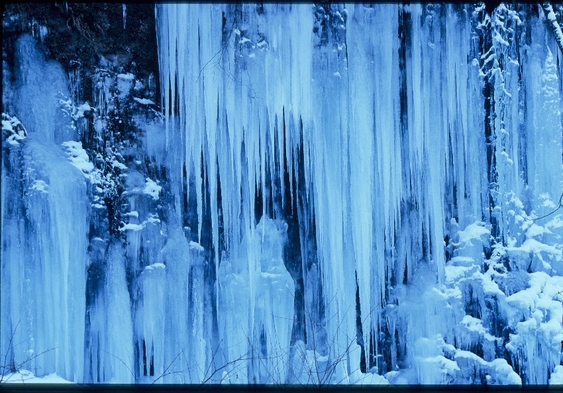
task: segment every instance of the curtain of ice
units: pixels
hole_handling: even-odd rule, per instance
[[[542,20],[538,18],[531,26],[531,42],[529,50],[523,55],[524,65],[525,95],[526,99],[525,114],[528,144],[525,152],[527,157],[528,176],[525,180],[532,191],[535,202],[532,206],[541,215],[548,213],[558,206],[560,197],[563,191],[562,144],[562,105],[561,78],[563,74],[560,67],[563,56]]]
[[[494,93],[498,113],[508,112],[512,121],[506,121],[507,116],[502,117],[495,123],[497,156],[499,213],[502,241],[510,248],[523,246],[536,241],[533,232],[527,228],[538,228],[535,224],[542,225],[555,216],[540,219],[534,223],[530,219],[551,213],[559,206],[563,180],[562,133],[562,112],[563,92],[561,88],[562,69],[555,64],[561,64],[562,55],[542,16],[523,22],[510,9],[500,8],[492,18],[493,30],[498,33],[494,42],[495,55],[504,59],[504,65],[495,78],[502,87],[503,77],[506,91]],[[514,340],[507,345],[512,359],[520,368],[523,382],[533,384],[548,384],[548,375],[557,365],[560,346],[558,340],[546,339],[546,325],[550,322],[547,316],[542,323],[525,318],[516,324]],[[546,263],[540,261],[530,265],[527,271],[543,271],[552,275],[557,274],[556,262]],[[538,273],[531,280],[544,279],[543,273]],[[549,289],[549,284],[541,284],[542,290]]]
[[[444,5],[331,5],[328,23],[320,29],[313,5],[159,5],[157,7],[163,105],[166,111],[166,150],[148,142],[149,155],[166,168],[172,196],[164,226],[150,214],[150,197],[128,196],[130,225],[147,225],[145,232],[126,229],[127,247],[115,241],[107,248],[101,239],[92,240],[92,257],[99,250],[100,276],[92,275],[92,308],[85,310],[89,192],[83,176],[68,161],[57,144],[79,138],[61,105],[69,96],[63,69],[37,52],[33,38],[24,35],[17,44],[13,110],[30,133],[2,162],[2,355],[17,367],[29,368],[38,376],[54,372],[71,381],[145,381],[180,382],[346,382],[360,367],[359,341],[364,345],[367,365],[383,350],[377,336],[384,321],[391,335],[392,368],[406,352],[421,382],[441,382],[443,365],[424,361],[440,353],[437,335],[451,337],[462,315],[441,312],[447,304],[434,293],[424,292],[418,303],[395,319],[378,313],[390,298],[401,306],[400,286],[413,281],[430,285],[443,283],[447,238],[472,224],[487,236],[488,231],[474,221],[498,225],[497,241],[518,248],[526,238],[513,210],[523,210],[532,217],[547,214],[557,207],[562,190],[562,55],[540,15],[520,21],[521,14],[502,4],[489,16],[477,17],[479,7]],[[307,340],[301,351],[308,365],[290,370],[290,344],[295,286],[282,258],[288,231],[281,210],[288,197],[302,201],[299,212]],[[557,348],[536,338],[538,328],[531,323],[518,325],[511,352],[529,382],[546,383],[543,372],[556,364]],[[201,240],[207,212],[210,218],[214,269],[205,264],[209,251],[190,241],[190,231],[180,225],[182,211],[196,210],[199,225],[192,229]],[[106,114],[109,84],[97,85],[99,113]],[[455,252],[480,264],[484,259],[480,245]],[[314,264],[302,235],[315,232]],[[357,338],[356,285],[363,337]],[[146,181],[130,171],[127,187]],[[189,206],[184,206],[183,187],[187,188]],[[127,271],[140,275],[128,283]]]
[[[171,115],[177,113],[186,155],[177,163],[186,167],[188,177],[194,179],[198,219],[202,222],[205,197],[202,183],[209,193],[213,243],[217,273],[219,339],[220,351],[213,350],[214,357],[223,356],[233,367],[225,369],[225,378],[234,382],[252,380],[267,382],[285,382],[284,361],[279,362],[278,372],[273,375],[274,366],[260,372],[259,362],[248,364],[243,361],[253,351],[261,356],[264,339],[268,358],[287,357],[292,323],[292,308],[288,311],[278,310],[278,317],[274,316],[273,302],[280,296],[279,307],[293,304],[293,283],[283,265],[268,266],[262,263],[261,237],[276,236],[277,230],[265,224],[259,234],[256,229],[254,202],[259,187],[264,206],[270,204],[266,171],[283,171],[279,161],[290,155],[292,144],[283,141],[284,104],[287,117],[292,106],[309,96],[299,92],[301,79],[289,80],[291,65],[310,64],[306,57],[310,50],[310,42],[298,44],[281,31],[288,12],[298,21],[290,26],[298,32],[311,32],[305,27],[310,14],[301,6],[290,8],[266,5],[268,18],[260,17],[254,11],[255,6],[241,5],[245,19],[236,25],[228,18],[230,25],[224,27],[227,35],[224,41],[220,20],[223,13],[230,16],[235,8],[224,5],[174,5],[156,8],[160,24],[159,34],[160,60],[163,68],[164,104]],[[262,281],[277,277],[280,287],[277,296]],[[219,250],[219,220],[224,227],[224,250]],[[267,42],[255,30],[257,25],[266,31]],[[292,101],[288,83],[300,97]],[[185,25],[197,28],[180,34]],[[243,363],[242,372],[228,374],[233,368],[240,369]],[[256,304],[258,298],[267,300],[265,305]],[[278,76],[282,69],[287,73],[284,79]],[[265,210],[268,215],[275,216],[275,211]],[[196,230],[201,239],[201,224]],[[194,380],[201,380],[206,375],[199,375]],[[207,358],[206,365],[215,360]],[[241,283],[241,290],[233,291]],[[234,308],[232,300],[240,306]]]
[[[445,258],[443,249],[446,164],[453,134],[466,136],[455,140],[457,152],[480,144],[468,130],[477,120],[459,113],[462,105],[471,106],[474,95],[467,96],[458,82],[469,83],[467,55],[450,50],[443,55],[440,10],[424,14],[421,6],[412,6],[412,44],[407,61],[407,122],[401,129],[400,76],[398,53],[398,5],[348,6],[344,43],[334,38],[321,45],[312,32],[312,6],[266,5],[260,11],[253,5],[244,5],[236,11],[241,20],[230,17],[222,33],[218,17],[233,11],[227,7],[205,5],[158,7],[161,67],[163,71],[164,103],[170,116],[179,114],[179,124],[185,130],[185,169],[195,174],[198,214],[202,219],[202,181],[208,182],[215,252],[240,274],[255,271],[257,259],[243,238],[254,233],[254,201],[259,189],[268,215],[269,196],[267,178],[274,178],[275,171],[296,168],[296,150],[302,142],[306,193],[310,196],[310,209],[314,208],[317,248],[324,300],[329,357],[337,363],[335,378],[340,380],[359,368],[359,351],[355,353],[356,306],[355,289],[358,284],[365,345],[369,345],[377,324],[376,312],[382,305],[386,283],[390,276],[409,274],[421,257],[417,250],[425,246],[437,270],[438,277],[442,277]],[[461,191],[468,187],[477,203],[463,201],[467,192],[457,193],[465,220],[477,213],[481,195],[481,179],[464,181],[467,156],[459,154],[452,164],[457,173],[452,178]],[[468,46],[466,37],[457,33],[458,24],[451,22],[451,47]],[[248,314],[252,325],[256,290],[250,278]],[[219,212],[224,226],[225,252],[219,252],[218,230]],[[417,212],[400,219],[401,203],[411,203]],[[229,315],[228,308],[219,312],[219,319]],[[468,33],[468,18],[459,23]],[[393,268],[394,259],[399,260],[400,273]],[[395,255],[395,243],[400,242],[399,255]],[[195,26],[187,33],[180,26]],[[220,191],[221,206],[216,197]]]
[[[24,34],[16,44],[16,78],[13,107],[15,114],[25,126],[29,133],[28,137],[11,150],[3,165],[3,184],[4,189],[4,174],[8,173],[10,188],[3,192],[2,239],[2,357],[17,369],[27,369],[40,376],[56,372],[61,377],[71,381],[82,381],[84,365],[84,329],[88,220],[89,215],[86,182],[81,172],[70,163],[58,143],[77,137],[70,118],[63,110],[60,102],[69,96],[64,73],[59,63],[45,60],[44,55],[36,49],[35,39]],[[10,166],[4,166],[9,159]]]
[[[363,340],[367,350],[378,325],[378,312],[385,298],[386,260],[390,259],[397,232],[398,218],[402,187],[401,135],[398,127],[400,120],[398,51],[398,7],[394,5],[377,5],[369,8],[362,5],[350,5],[348,14],[346,35],[347,69],[342,73],[348,79],[348,89],[345,93],[349,101],[343,110],[348,111],[350,118],[337,132],[348,139],[347,154],[345,166],[349,177],[341,177],[343,191],[350,206],[344,217],[351,242],[344,238],[344,243],[353,246],[347,253],[353,256],[352,261],[344,259],[344,266],[350,266],[347,275],[357,275],[362,321]],[[352,282],[339,290],[348,291],[356,284]],[[353,299],[347,299],[348,308],[353,305]],[[338,275],[334,275],[332,280],[339,280]]]
[[[499,6],[490,20],[491,47],[483,56],[484,69],[488,70],[488,77],[492,87],[491,100],[494,110],[490,123],[493,134],[495,165],[492,181],[492,195],[497,207],[494,214],[498,221],[501,239],[506,243],[513,244],[520,225],[512,219],[514,207],[522,201],[525,210],[529,215],[533,210],[538,217],[547,213],[557,207],[562,191],[563,177],[561,151],[562,122],[561,117],[561,71],[556,65],[561,54],[542,18],[533,18],[528,22],[523,22],[516,12],[504,6]]]
[[[363,343],[368,361],[379,352],[377,335],[381,322],[379,314],[393,287],[411,282],[419,266],[427,264],[430,270],[418,278],[430,285],[443,283],[447,243],[452,235],[476,221],[497,220],[501,236],[508,229],[501,211],[514,194],[523,199],[530,188],[533,197],[557,202],[561,184],[561,142],[560,75],[555,45],[546,45],[546,29],[539,21],[531,27],[532,43],[518,61],[517,15],[501,5],[491,17],[477,17],[477,7],[446,5],[352,5],[340,8],[341,26],[333,24],[325,42],[315,30],[314,8],[310,5],[244,5],[170,5],[157,7],[160,63],[169,150],[183,145],[183,157],[174,164],[184,168],[193,182],[185,185],[196,195],[195,207],[201,224],[205,208],[210,210],[215,261],[218,274],[218,324],[226,362],[243,359],[249,350],[243,339],[256,336],[257,300],[263,292],[255,273],[262,272],[255,219],[263,213],[277,219],[281,218],[276,193],[285,201],[283,171],[290,172],[290,198],[300,189],[292,180],[302,177],[301,234],[310,232],[309,222],[314,223],[317,267],[304,269],[306,313],[318,292],[316,277],[321,284],[324,319],[317,315],[308,324],[326,324],[326,347],[312,347],[314,329],[307,325],[308,341],[306,350],[314,350],[334,362],[332,381],[342,381],[359,368],[356,329],[356,284],[358,289]],[[439,313],[437,299],[425,299],[435,307],[414,307],[406,323],[421,323],[421,329],[403,333],[393,345],[406,349],[412,357],[428,355],[421,338],[436,335],[455,317]],[[479,47],[480,34],[490,35],[490,46]],[[234,365],[227,373],[230,380],[247,381],[246,377],[233,377]],[[492,96],[485,98],[483,88],[488,82]],[[260,199],[263,212],[255,209],[255,199]],[[302,261],[310,257],[302,246]],[[205,206],[205,192],[209,192],[209,206]],[[488,120],[490,135],[482,129]]]
[[[513,195],[521,199],[524,184],[521,178],[522,174],[519,168],[522,162],[519,158],[519,154],[525,155],[524,151],[519,151],[521,130],[518,108],[519,96],[520,63],[518,53],[518,46],[517,25],[520,21],[516,13],[502,5],[493,14],[490,20],[491,47],[483,56],[483,69],[490,68],[488,81],[491,86],[491,114],[488,120],[491,128],[491,136],[488,141],[494,149],[493,157],[494,163],[491,169],[490,181],[492,185],[491,195],[497,208],[491,214],[498,220],[500,234],[505,240],[511,235],[503,208],[510,206]]]
[[[454,225],[465,225],[481,218],[481,210],[486,197],[486,180],[479,168],[485,163],[483,135],[475,131],[483,121],[478,63],[472,61],[471,22],[467,9],[455,10],[450,6],[428,6],[413,5],[396,10],[388,5],[367,9],[362,6],[350,7],[347,30],[350,95],[354,97],[349,133],[350,141],[357,141],[350,149],[350,185],[358,184],[351,195],[352,209],[351,231],[357,234],[353,237],[367,243],[364,247],[370,258],[361,258],[357,263],[362,319],[369,321],[371,311],[382,307],[387,291],[396,285],[410,282],[422,259],[428,259],[436,278],[428,283],[441,282],[445,263],[444,240],[450,218],[455,218]],[[416,338],[439,330],[446,321],[427,313],[430,309],[426,307],[420,316],[413,308],[412,317],[419,327],[409,339],[411,351]],[[375,331],[377,324],[363,322],[364,343],[368,343],[369,333]],[[401,21],[402,43],[397,34],[399,28],[396,21]],[[363,192],[371,196],[372,200],[362,198]],[[355,244],[355,253],[361,252],[362,248]],[[377,29],[378,35],[368,34]],[[373,352],[378,353],[382,349],[374,348]]]

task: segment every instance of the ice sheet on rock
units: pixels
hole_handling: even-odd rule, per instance
[[[85,181],[78,170],[69,163],[61,149],[52,142],[47,141],[33,133],[24,141],[18,166],[22,169],[21,175],[11,172],[12,189],[4,197],[2,203],[12,205],[7,211],[3,206],[2,229],[4,242],[2,259],[3,273],[3,283],[10,296],[3,296],[2,308],[9,311],[2,323],[13,336],[11,342],[19,344],[6,352],[13,350],[13,361],[39,376],[56,372],[63,378],[73,381],[81,381],[83,369],[85,287],[85,277],[88,223],[88,208]],[[26,220],[13,214],[8,212],[24,212]]]
[[[86,282],[88,221],[89,213],[86,184],[81,172],[69,163],[59,144],[77,137],[71,118],[64,105],[69,95],[65,74],[61,65],[54,61],[46,59],[30,35],[22,35],[16,43],[13,95],[12,106],[19,121],[3,118],[3,130],[9,125],[14,133],[9,141],[19,141],[18,150],[10,150],[10,166],[2,165],[2,321],[2,353],[6,355],[6,361],[28,370],[39,377],[54,373],[69,381],[82,382],[84,370]],[[4,182],[10,183],[10,191],[4,191]]]
[[[259,359],[264,355],[264,359],[254,361],[253,369],[260,375],[258,380],[266,383],[285,382],[289,357],[288,349],[291,336],[294,302],[294,282],[284,265],[283,256],[283,246],[285,241],[287,226],[284,222],[276,222],[264,215],[256,228],[251,251],[256,253],[257,264],[253,279],[256,299],[255,304],[253,333],[251,353]]]
[[[138,352],[145,360],[146,366],[141,370],[136,371],[141,375],[148,375],[156,378],[164,373],[165,368],[164,359],[164,350],[166,314],[166,268],[164,264],[160,263],[156,263],[145,267],[139,278],[139,288],[141,296],[136,306],[135,320],[135,337],[137,338]],[[144,363],[137,362],[140,367]]]
[[[132,311],[130,294],[127,287],[124,252],[124,246],[119,242],[111,243],[104,262],[104,271],[102,281],[102,286],[88,314],[89,320],[88,353],[97,354],[87,358],[87,378],[96,383],[133,383],[135,379],[134,364]]]
[[[217,5],[157,7],[159,19],[159,43],[164,105],[170,117],[166,119],[169,148],[174,149],[178,140],[184,141],[185,151],[180,163],[194,178],[199,222],[202,218],[201,173],[209,182],[210,195],[222,194],[221,205],[212,197],[210,206],[214,252],[219,257],[219,210],[225,234],[226,255],[235,255],[244,235],[252,232],[255,212],[252,202],[259,193],[264,207],[269,206],[267,173],[281,178],[284,166],[295,171],[298,148],[303,148],[305,191],[313,206],[322,284],[326,299],[327,314],[342,323],[342,330],[327,324],[329,340],[334,340],[331,357],[338,358],[337,348],[347,347],[349,339],[343,332],[355,330],[355,296],[348,288],[354,287],[357,273],[365,343],[378,324],[371,310],[379,306],[384,293],[386,271],[393,266],[399,276],[409,275],[420,258],[413,251],[425,247],[441,281],[444,275],[443,226],[446,187],[443,182],[450,130],[462,130],[466,139],[458,138],[453,163],[457,171],[453,181],[460,189],[468,184],[467,191],[458,193],[462,219],[478,218],[484,188],[476,166],[465,165],[470,159],[463,154],[483,148],[484,139],[469,131],[483,120],[475,112],[463,117],[455,106],[441,112],[443,91],[439,89],[444,73],[436,69],[455,70],[448,75],[448,103],[460,100],[460,108],[472,108],[479,96],[455,85],[458,80],[469,81],[474,68],[456,54],[459,47],[470,48],[467,36],[452,33],[445,63],[438,55],[440,51],[414,45],[411,62],[413,77],[407,76],[408,112],[407,136],[402,137],[397,128],[400,123],[401,90],[397,51],[400,43],[396,35],[399,8],[395,5],[376,5],[372,10],[362,6],[351,6],[339,11],[341,23],[326,41],[311,49],[318,37],[311,34],[314,19],[311,5],[292,6],[264,5],[264,13],[251,4],[240,8],[246,19],[245,25],[234,24],[226,38],[212,18],[222,12],[229,16],[230,9]],[[441,43],[442,37],[429,24],[411,29],[413,42],[426,41]],[[384,261],[393,253],[395,241],[405,242],[397,258],[401,264],[369,263],[374,260]],[[448,31],[457,32],[460,27],[469,35],[469,19],[453,18]],[[401,219],[401,204],[406,200],[421,208]],[[347,373],[360,366],[354,356],[346,356]],[[422,7],[412,6],[413,23],[421,19]],[[199,29],[191,34],[178,33],[186,23]],[[399,225],[412,233],[398,241]],[[422,96],[431,100],[422,116]],[[180,137],[170,138],[178,124],[181,128]],[[364,33],[375,28],[381,33],[375,36]],[[209,37],[198,47],[198,37]]]
[[[219,297],[219,332],[221,339],[220,345],[223,350],[226,364],[230,364],[225,371],[224,381],[228,383],[248,383],[249,379],[247,371],[249,366],[249,345],[248,341],[252,333],[250,308],[249,275],[248,269],[237,266],[242,260],[238,256],[233,256],[232,260],[224,259],[219,269],[218,279],[220,288]]]
[[[543,55],[544,50],[537,45],[532,45],[532,51],[529,56],[533,72],[540,73],[542,79],[535,77],[528,80],[531,89],[537,88],[529,105],[535,109],[530,120],[530,132],[535,141],[529,144],[529,148],[534,150],[529,152],[529,167],[533,168],[535,176],[530,180],[530,185],[537,199],[546,192],[553,201],[557,201],[561,193],[561,188],[563,184],[563,176],[561,168],[561,152],[562,146],[561,133],[563,129],[560,104],[562,95],[559,83],[556,61],[549,47],[546,48],[547,55]],[[539,203],[535,207],[541,215],[548,209],[541,209]]]
[[[16,115],[25,126],[28,132],[36,133],[55,143],[76,139],[76,129],[72,127],[72,117],[64,112],[61,100],[65,100],[70,96],[67,85],[65,74],[61,65],[55,61],[46,59],[44,53],[37,49],[35,39],[29,35],[23,34],[16,43],[16,88],[14,94],[14,104]]]
[[[168,367],[170,374],[160,379],[159,383],[189,383],[195,381],[195,378],[191,378],[196,368],[206,365],[205,360],[198,356],[191,346],[196,339],[193,334],[193,329],[188,322],[188,315],[193,305],[190,304],[190,291],[195,289],[189,281],[191,266],[197,262],[198,254],[191,252],[187,241],[181,229],[172,224],[169,228],[166,243],[159,253],[157,260],[163,263],[157,262],[151,266],[165,265],[166,278],[164,284],[164,303],[157,306],[164,310],[165,315],[164,324],[164,331],[156,333],[163,336],[164,344],[162,348],[164,364],[156,367],[164,368]],[[141,346],[145,334],[138,332],[138,345]],[[149,320],[153,318],[151,314],[147,312],[146,316]],[[142,347],[138,356],[142,357]],[[159,376],[155,374],[152,378],[153,380]],[[189,352],[190,356],[184,356]],[[147,370],[147,376],[151,371]]]
[[[134,335],[136,362],[135,376],[138,383],[202,383],[216,380],[211,378],[214,371],[211,363],[218,360],[222,355],[212,346],[211,313],[206,295],[207,287],[205,281],[205,263],[201,247],[191,246],[182,229],[173,220],[168,223],[166,243],[160,247],[160,252],[149,256],[154,262],[144,267],[138,281],[138,296],[135,307],[135,331]],[[154,235],[149,238],[154,240]]]

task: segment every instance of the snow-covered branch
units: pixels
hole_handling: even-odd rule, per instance
[[[556,41],[563,55],[563,33],[560,25],[556,18],[556,16],[551,4],[546,2],[542,4],[542,5],[546,18],[553,33]]]

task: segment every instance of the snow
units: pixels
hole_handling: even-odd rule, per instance
[[[7,139],[8,143],[15,146],[19,145],[19,142],[26,138],[27,132],[17,117],[13,116],[9,116],[7,113],[2,113],[2,128],[3,132],[8,131],[11,135]]]
[[[114,158],[111,162],[111,164],[112,166],[121,170],[126,170],[127,168],[127,166],[121,163],[115,159]]]
[[[121,231],[135,231],[133,232],[141,231],[147,227],[147,224],[157,225],[161,222],[157,215],[149,214],[146,220],[145,220],[139,224],[135,223],[127,223],[122,225],[119,229]],[[125,214],[126,216],[134,218],[136,222],[139,217],[139,213],[136,211]]]
[[[543,272],[530,273],[530,287],[507,298],[507,303],[512,307],[509,316],[512,325],[515,325],[515,332],[507,346],[512,355],[525,369],[528,376],[528,383],[548,384],[546,370],[552,370],[560,363],[561,342],[563,338],[562,328],[563,318],[563,305],[561,301],[554,299],[558,292],[555,288],[560,288],[563,283],[562,277],[558,276],[552,277]],[[529,359],[536,359],[530,363]]]
[[[22,369],[15,373],[11,373],[4,375],[0,381],[2,383],[7,383],[12,384],[12,383],[35,384],[68,384],[73,383],[62,378],[55,373],[50,374],[40,377],[35,376],[32,372],[28,370]]]
[[[42,180],[35,180],[32,185],[31,189],[34,190],[44,193],[48,193],[48,186],[46,182]]]
[[[89,176],[94,169],[94,165],[90,162],[89,157],[85,150],[82,147],[82,143],[75,141],[67,141],[62,143],[62,145],[65,149],[70,162],[83,173],[85,177],[89,178]]]
[[[461,324],[465,325],[468,330],[477,332],[479,334],[485,334],[485,330],[480,319],[475,318],[468,315],[465,315],[461,321]]]
[[[447,266],[446,265],[445,274],[446,277],[445,282],[454,284],[458,282],[461,277],[470,276],[477,271],[477,266],[470,267],[466,266],[460,266],[451,265]],[[473,264],[474,260],[471,258],[467,258],[466,261]]]
[[[535,224],[532,224],[526,231],[526,237],[529,238],[533,238],[537,237],[541,238],[542,235],[546,232],[545,228]]]
[[[471,243],[472,239],[477,239],[486,238],[490,235],[490,231],[486,228],[485,228],[483,223],[478,222],[469,225],[462,231],[458,232],[459,240],[460,243]]]
[[[143,105],[155,105],[155,103],[149,99],[143,98],[133,97],[134,100],[139,103]]]
[[[494,359],[491,363],[493,373],[491,372],[492,376],[493,374],[497,380],[497,385],[522,385],[522,380],[519,375],[515,372],[505,359]],[[488,378],[489,384],[493,384],[491,380],[493,378]]]
[[[563,33],[559,24],[552,6],[548,3],[548,4],[544,5],[544,10],[548,12],[546,12],[546,17],[552,25],[553,27],[553,33],[554,31],[556,41],[559,43],[560,47],[563,46]]]
[[[86,102],[77,107],[76,110],[75,118],[78,118],[83,117],[85,112],[93,111],[92,110],[92,109],[88,103]]]
[[[353,384],[361,385],[380,386],[384,386],[389,385],[389,381],[384,377],[380,375],[376,374],[368,373],[361,373],[359,370],[352,373],[350,377],[350,383]]]
[[[204,251],[204,248],[199,244],[193,241],[190,241],[189,246],[190,244],[190,248],[199,251]]]
[[[165,269],[165,265],[162,263],[156,263],[145,267],[145,271],[151,271],[155,269]]]
[[[133,81],[135,80],[135,76],[131,73],[122,73],[117,75],[117,88],[119,92],[119,98],[123,100],[129,94],[131,89],[133,86]]]
[[[542,243],[534,239],[528,239],[521,245],[520,249],[528,252],[538,254],[543,252],[544,253],[553,256],[557,260],[561,260],[562,252],[554,246],[550,246]]]
[[[136,77],[131,73],[126,73],[124,74],[122,73],[117,75],[117,78],[123,80],[132,80]]]
[[[133,224],[129,223],[124,225],[121,227],[120,226],[120,231],[132,230],[133,231],[139,231],[143,229],[144,227],[144,225],[140,224]]]
[[[159,194],[162,188],[161,186],[157,185],[154,181],[149,178],[146,178],[146,181],[145,186],[143,190],[144,193],[149,195],[155,200],[159,198]]]
[[[561,365],[557,365],[554,370],[554,371],[551,375],[549,382],[550,385],[563,385],[563,366]]]

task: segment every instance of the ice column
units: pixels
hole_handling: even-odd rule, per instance
[[[560,73],[556,64],[560,64],[562,55],[556,45],[546,45],[545,41],[550,34],[540,19],[539,20],[531,25],[532,43],[525,59],[524,69],[526,73],[525,83],[526,93],[526,103],[525,108],[527,121],[528,141],[526,154],[528,159],[528,171],[527,182],[536,200],[532,207],[538,210],[538,215],[543,215],[554,209],[558,204],[559,198],[563,192],[562,143],[561,90]]]
[[[260,262],[250,277],[255,280],[256,300],[254,313],[253,332],[250,351],[252,355],[254,375],[257,383],[286,383],[287,369],[289,358],[289,348],[293,318],[294,285],[293,280],[285,268],[282,255],[287,226],[283,221],[275,222],[264,215],[256,228],[252,242],[251,251],[257,253],[256,260]],[[230,312],[236,312],[235,308]]]
[[[70,164],[58,144],[74,136],[70,118],[62,111],[60,100],[67,98],[66,81],[62,68],[57,62],[45,61],[44,55],[36,49],[34,38],[24,34],[16,44],[16,77],[14,99],[14,110],[30,134],[19,147],[12,150],[10,168],[2,167],[13,188],[4,194],[3,205],[2,228],[3,245],[2,256],[2,283],[3,289],[2,306],[3,311],[2,326],[11,329],[12,338],[10,351],[15,365],[30,370],[39,376],[55,372],[69,381],[82,381],[84,365],[84,324],[88,221],[89,211],[85,180],[80,171]],[[9,318],[4,315],[5,310],[10,313]]]
[[[166,305],[166,280],[166,266],[161,263],[155,263],[144,268],[139,278],[139,285],[140,299],[137,305],[136,317],[136,333],[139,358],[137,362],[138,367],[143,369],[138,371],[140,375],[146,375],[155,379],[163,375],[165,369],[164,358],[164,352]]]
[[[131,383],[135,381],[133,349],[133,331],[130,296],[127,286],[125,270],[125,248],[119,241],[109,245],[105,261],[102,267],[100,289],[92,306],[88,313],[89,321],[89,332],[87,354],[91,382],[116,383]]]

